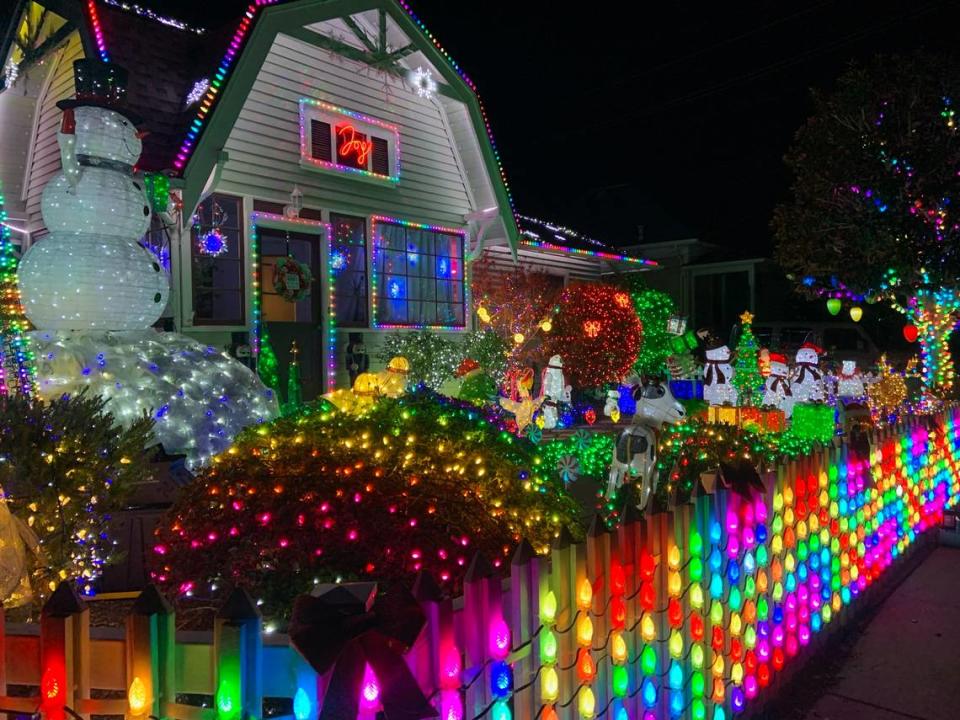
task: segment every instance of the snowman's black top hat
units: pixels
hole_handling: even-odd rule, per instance
[[[128,76],[127,70],[119,65],[94,59],[82,59],[74,62],[75,99],[57,101],[57,106],[62,110],[86,106],[101,107],[112,110],[124,116],[136,125],[142,122],[142,117],[126,107],[127,80]]]

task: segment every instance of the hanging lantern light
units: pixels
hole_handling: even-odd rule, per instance
[[[906,340],[911,343],[916,342],[919,333],[918,329],[915,325],[911,324],[906,324],[903,329],[903,335]]]

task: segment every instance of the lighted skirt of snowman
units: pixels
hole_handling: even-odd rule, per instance
[[[125,332],[65,333],[38,331],[31,333],[31,344],[36,357],[39,393],[45,400],[85,389],[108,400],[107,408],[122,425],[128,425],[146,412],[155,420],[154,435],[168,453],[186,453],[188,465],[193,468],[206,464],[212,456],[227,449],[242,428],[271,420],[278,415],[278,403],[272,391],[265,387],[252,371],[228,355],[176,333],[162,333],[151,329]]]

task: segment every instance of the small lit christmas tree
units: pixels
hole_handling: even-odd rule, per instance
[[[301,378],[299,362],[299,349],[294,339],[291,344],[289,352],[290,356],[290,361],[288,365],[287,402],[283,407],[284,415],[293,412],[299,408],[303,403],[302,383]]]
[[[278,368],[278,361],[266,328],[262,328],[261,331],[259,356],[256,371],[264,385],[272,390],[277,398],[278,402],[282,402],[282,396],[280,392],[280,382]]]
[[[759,407],[762,403],[764,380],[760,371],[758,358],[759,352],[755,336],[752,331],[753,314],[746,310],[740,317],[741,321],[741,332],[736,349],[736,355],[734,365],[735,371],[731,382],[737,390],[740,406],[750,405]]]

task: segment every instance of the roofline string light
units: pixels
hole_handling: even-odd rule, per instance
[[[416,323],[400,324],[387,324],[378,322],[377,317],[378,302],[377,281],[378,234],[377,223],[400,225],[407,228],[412,228],[434,232],[458,235],[463,239],[465,252],[466,246],[466,232],[462,229],[419,223],[393,217],[378,215],[372,215],[371,219],[372,255],[371,289],[372,303],[372,327],[376,329],[432,329],[465,331],[470,325],[465,314],[463,325],[445,325]],[[465,312],[470,309],[471,300],[468,263],[464,262],[464,304]]]
[[[523,214],[518,214],[518,218],[526,222],[543,227],[556,234],[558,240],[572,239],[592,245],[604,250],[609,250],[610,246],[606,243],[578,232],[568,227],[555,223]]]
[[[96,6],[96,0],[87,0],[87,9],[89,18],[100,58],[104,62],[109,62],[110,60],[103,31],[100,22]]]
[[[103,0],[104,3],[124,11],[128,12],[175,29],[200,35],[204,34],[207,31],[203,28],[192,26],[182,21],[172,17],[159,15],[149,8],[146,8],[136,4],[130,4],[117,0]]]
[[[652,260],[606,252],[572,248],[534,239],[520,240],[520,244],[541,249],[588,257],[594,257],[600,259],[627,263],[651,267],[657,267],[658,263]],[[521,235],[531,239],[533,234],[528,231],[522,231]]]
[[[195,118],[188,127],[187,133],[173,162],[174,169],[182,172],[194,149],[204,124],[227,77],[260,7],[274,4],[279,0],[256,0],[249,4],[240,23],[235,31],[231,41],[212,78],[208,89],[201,102]]]

